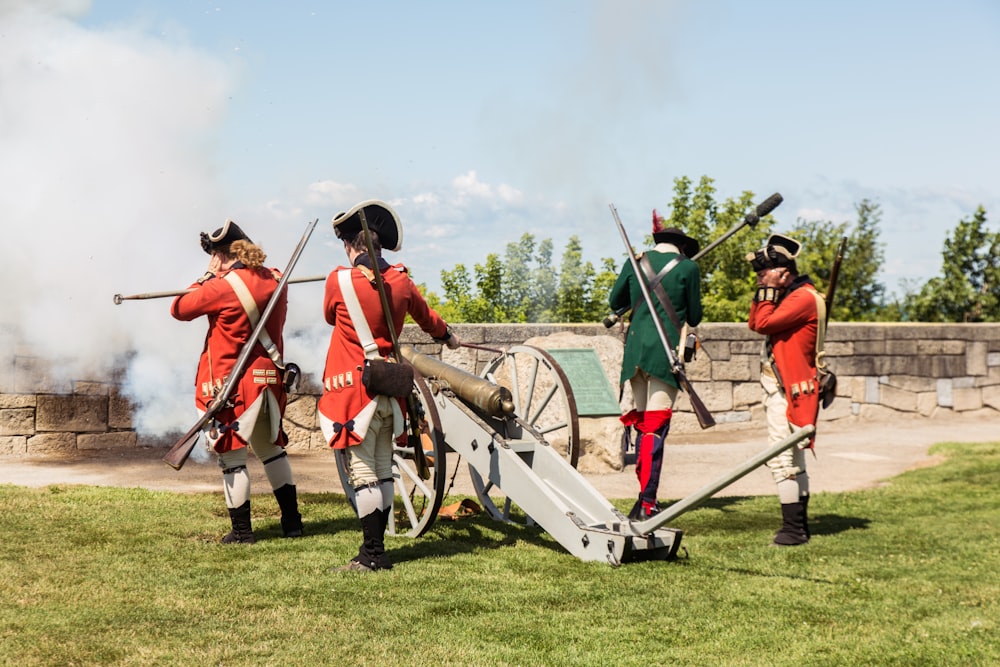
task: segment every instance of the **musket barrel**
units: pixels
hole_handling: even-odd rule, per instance
[[[141,300],[163,298],[174,297],[189,293],[192,289],[144,293],[129,295],[115,294],[113,298],[115,304],[120,305],[127,300]],[[291,278],[286,282],[289,284],[311,282],[326,281],[327,275],[318,276],[295,278]]]
[[[504,418],[513,414],[515,406],[509,389],[423,354],[418,353],[412,346],[406,345],[400,347],[401,354],[422,376],[444,380],[459,397],[489,415],[500,418]]]

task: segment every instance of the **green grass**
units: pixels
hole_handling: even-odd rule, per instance
[[[223,546],[216,542],[229,526],[220,494],[187,494],[78,486],[0,487],[0,662],[23,665],[667,665],[1000,665],[1000,443],[935,447],[949,458],[940,466],[908,472],[881,489],[812,497],[813,541],[805,547],[782,549],[767,546],[780,518],[776,498],[720,498],[676,519],[671,526],[684,530],[687,556],[676,561],[627,564],[619,568],[576,560],[539,530],[498,524],[483,517],[436,523],[430,534],[418,539],[388,538],[394,570],[369,574],[327,572],[355,554],[361,531],[342,495],[318,494],[301,498],[308,536],[297,540],[281,540],[275,501],[268,495],[253,496],[256,546]],[[625,511],[631,500],[616,502]]]

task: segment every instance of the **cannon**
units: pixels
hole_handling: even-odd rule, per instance
[[[517,346],[503,352],[478,376],[416,351],[412,346],[401,346],[401,354],[415,368],[414,390],[420,410],[421,442],[431,474],[427,480],[417,473],[410,445],[396,444],[393,471],[397,491],[388,533],[417,537],[429,530],[440,509],[445,492],[448,453],[458,454],[466,461],[478,499],[493,519],[539,525],[571,554],[584,561],[606,562],[614,567],[632,560],[669,560],[677,555],[683,532],[666,524],[775,456],[811,436],[814,426],[802,429],[652,517],[641,521],[630,520],[586,480],[574,467],[579,453],[579,427],[571,390],[564,374],[548,353],[529,346]],[[353,506],[353,491],[348,483],[343,449],[337,452],[338,471],[347,497]],[[553,446],[546,436],[555,441],[565,439],[564,447]]]

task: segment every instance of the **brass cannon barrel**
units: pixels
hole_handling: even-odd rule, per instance
[[[509,389],[423,354],[419,353],[410,345],[405,345],[400,348],[401,355],[423,376],[445,381],[460,398],[493,417],[504,418],[513,414],[515,406]]]

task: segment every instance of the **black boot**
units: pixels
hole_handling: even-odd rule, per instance
[[[382,526],[382,516],[384,512],[379,509],[360,518],[363,536],[363,541],[358,554],[344,566],[335,568],[336,571],[355,571],[368,572],[381,569],[378,562],[379,554],[384,554]]]
[[[807,523],[806,512],[807,498],[803,498],[800,502],[781,504],[783,523],[781,529],[775,534],[772,544],[776,546],[794,546],[808,543],[810,538]]]
[[[228,509],[231,518],[232,530],[220,540],[222,544],[232,544],[236,543],[245,544],[255,544],[255,538],[251,526],[251,518],[250,501],[248,500],[240,507]]]
[[[379,510],[378,513],[380,516],[380,538],[377,544],[376,561],[379,569],[392,569],[393,565],[391,561],[385,552],[384,545],[384,537],[392,509]]]
[[[292,484],[286,484],[281,487],[273,491],[275,497],[281,511],[281,525],[284,537],[289,538],[301,537],[303,534],[303,524],[298,508],[296,486]]]

